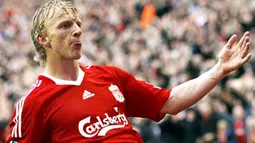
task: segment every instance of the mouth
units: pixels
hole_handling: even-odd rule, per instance
[[[75,41],[71,42],[71,44],[82,44],[82,42],[80,41]]]
[[[76,47],[81,47],[82,46],[82,42],[80,41],[75,41],[70,44]]]

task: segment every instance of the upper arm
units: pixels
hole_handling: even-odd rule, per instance
[[[164,116],[165,114],[160,112],[163,106],[166,102],[169,97],[170,91],[165,89],[156,87],[150,84],[146,83],[142,81],[133,81],[133,83],[130,83],[127,87],[126,95],[127,97],[126,108],[127,106],[127,115],[129,116],[142,117],[149,118],[153,120],[157,121],[161,120]]]
[[[25,96],[27,97],[24,97],[18,102],[17,103],[14,110],[13,115],[11,119],[9,124],[10,126],[10,132],[9,136],[7,140],[9,142],[12,140],[20,142],[25,142],[30,143],[35,142],[40,143],[43,136],[44,126],[43,110],[41,110],[41,107],[33,97],[31,99],[29,96]]]
[[[178,98],[177,100],[176,95],[174,95],[174,87],[170,93],[169,97],[161,109],[161,111],[159,112],[166,114],[177,114],[176,109],[177,111],[178,100],[177,102]]]

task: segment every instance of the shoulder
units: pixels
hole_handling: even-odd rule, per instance
[[[27,95],[23,96],[16,104],[18,104],[15,106],[20,106],[25,107],[22,109],[29,109],[35,105],[37,105],[37,107],[44,101],[47,96],[46,95],[52,91],[54,87],[54,83],[53,82],[49,80],[44,77],[39,76],[35,83],[31,86],[29,91]]]
[[[37,81],[32,85],[30,90],[28,94],[20,99],[15,104],[15,106],[13,114],[9,124],[10,124],[11,132],[11,138],[22,138],[29,134],[30,132],[30,127],[32,127],[37,124],[42,124],[44,119],[45,108],[49,108],[47,106],[43,106],[45,102],[45,98],[48,91],[50,91],[49,86],[46,86],[47,84],[48,83],[39,77]]]

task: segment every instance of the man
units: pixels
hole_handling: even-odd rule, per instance
[[[170,89],[162,89],[135,79],[132,75],[118,68],[109,66],[83,66],[78,64],[77,61],[81,56],[82,39],[81,22],[77,10],[70,2],[58,1],[50,1],[38,9],[33,17],[32,38],[41,64],[45,69],[44,73],[40,75],[27,96],[23,97],[17,104],[12,118],[10,122],[11,131],[7,142],[15,141],[21,143],[63,143],[108,142],[126,142],[139,143],[143,142],[139,134],[134,129],[126,117],[139,117],[148,118],[157,121],[161,120],[165,114],[176,114],[181,111],[194,104],[202,98],[225,76],[245,63],[251,58],[251,54],[248,54],[249,46],[249,34],[247,31],[238,42],[237,35],[233,35],[220,52],[218,63],[211,69],[197,78]]]

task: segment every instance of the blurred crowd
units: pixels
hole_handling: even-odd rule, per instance
[[[250,31],[251,46],[250,51],[253,55],[252,59],[248,63],[224,79],[203,99],[199,103],[176,115],[168,115],[161,122],[157,123],[147,119],[135,118],[129,118],[134,126],[141,134],[146,143],[255,143],[255,44],[255,0],[250,0],[72,0],[80,11],[83,24],[83,57],[79,60],[81,64],[114,65],[132,73],[136,78],[141,79],[160,87],[170,88],[198,76],[206,71],[216,63],[218,58],[218,53],[232,34],[236,33],[239,37],[246,31]],[[8,124],[16,101],[27,94],[31,85],[35,82],[37,76],[43,69],[34,61],[35,51],[31,41],[30,33],[32,17],[36,8],[46,0],[0,0],[0,126],[0,143],[4,142],[5,135],[9,131]]]

